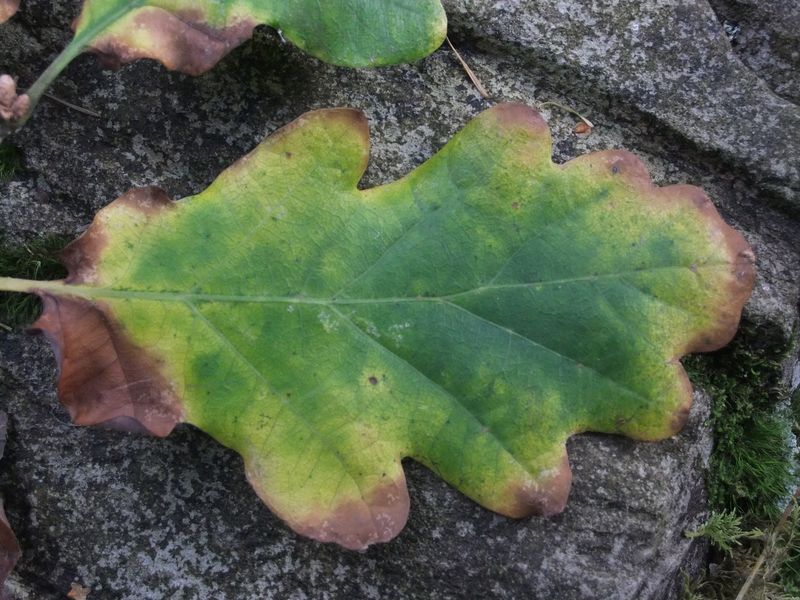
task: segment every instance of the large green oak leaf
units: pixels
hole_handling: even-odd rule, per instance
[[[78,424],[110,423],[166,436],[179,421],[193,424],[242,455],[250,481],[263,501],[298,533],[355,549],[394,538],[404,525],[410,505],[400,459],[411,456],[480,504],[510,517],[556,514],[564,508],[572,480],[564,443],[573,434],[588,431],[622,434],[640,440],[662,440],[682,429],[693,393],[679,360],[686,352],[715,350],[732,338],[754,281],[754,257],[743,237],[724,223],[702,190],[690,186],[654,187],[643,164],[628,152],[607,150],[555,166],[548,127],[538,113],[522,105],[506,103],[480,114],[431,159],[399,181],[369,190],[356,188],[369,158],[368,131],[364,115],[349,109],[313,111],[276,133],[225,172],[204,192],[174,203],[155,188],[132,191],[99,212],[88,231],[64,251],[70,274],[64,283],[0,279],[0,289],[35,292],[44,299],[45,312],[36,325],[54,342],[61,364],[60,397]]]
[[[169,68],[196,75],[206,72],[231,50],[249,38],[257,25],[265,24],[279,29],[284,37],[312,55],[334,64],[354,67],[387,65],[413,61],[425,57],[441,45],[446,35],[447,19],[440,0],[84,0],[82,11],[75,25],[76,32],[73,41],[20,99],[8,81],[0,85],[0,122],[5,121],[5,130],[12,130],[25,124],[36,104],[52,81],[79,53],[88,48],[105,56],[114,65],[142,58],[157,59]],[[0,16],[17,4],[18,0],[0,0]]]

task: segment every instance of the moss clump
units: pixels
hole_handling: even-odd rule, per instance
[[[66,237],[53,235],[34,239],[20,246],[9,246],[0,239],[0,276],[15,277],[37,280],[59,279],[66,276],[66,271],[56,257],[57,252],[67,244]],[[0,293],[0,326],[8,329],[30,324],[41,311],[40,299],[28,294]]]
[[[717,550],[712,559],[717,565],[715,576],[696,582],[687,588],[686,598],[734,598],[753,569],[758,571],[750,592],[765,600],[800,597],[800,509],[795,502],[785,515],[784,507],[798,476],[795,446],[791,437],[799,432],[800,401],[796,392],[790,410],[786,410],[789,391],[784,382],[784,362],[791,351],[791,345],[778,328],[766,328],[744,323],[730,346],[716,353],[689,357],[685,362],[692,380],[710,393],[713,399],[711,422],[715,438],[708,487],[712,516],[700,534],[710,538]],[[764,536],[752,535],[759,530],[765,531]]]
[[[774,519],[780,512],[796,478],[793,450],[789,443],[792,433],[791,419],[778,413],[777,408],[788,399],[788,391],[783,382],[783,363],[789,353],[790,345],[780,332],[745,323],[729,347],[715,353],[688,357],[686,366],[693,381],[711,394],[713,401],[711,421],[715,440],[709,484],[710,507],[717,511],[734,511],[745,516],[745,523]]]

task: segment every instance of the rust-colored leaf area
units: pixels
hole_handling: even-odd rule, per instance
[[[160,372],[159,364],[131,342],[125,332],[102,304],[66,297],[59,297],[41,293],[45,311],[32,328],[44,333],[53,346],[61,371],[58,388],[59,397],[76,424],[85,425],[101,424],[110,428],[141,432],[163,437],[169,434],[181,418],[178,401]]]
[[[32,328],[45,334],[53,347],[60,366],[59,397],[75,423],[83,425],[101,424],[106,427],[147,433],[162,437],[168,435],[181,418],[178,399],[161,373],[160,365],[132,343],[121,324],[110,315],[107,306],[75,297],[54,295],[42,292],[44,311]],[[106,234],[103,230],[103,214],[124,210],[141,216],[144,221],[169,208],[172,202],[164,192],[156,188],[143,188],[130,191],[101,212],[91,227],[77,240],[65,248],[60,257],[70,273],[66,281],[73,285],[94,283],[99,256],[106,244]]]
[[[107,65],[114,68],[141,58],[150,58],[158,60],[171,70],[177,70],[192,75],[200,75],[211,69],[228,53],[250,37],[257,23],[251,19],[242,19],[225,26],[216,28],[206,23],[204,14],[198,10],[185,10],[173,12],[154,7],[148,7],[133,13],[123,28],[118,27],[99,37],[92,43],[91,49],[102,57]]]
[[[0,23],[4,22],[11,18],[17,11],[20,4],[20,0],[0,0]]]

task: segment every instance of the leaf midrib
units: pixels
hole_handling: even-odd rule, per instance
[[[91,299],[122,299],[173,302],[197,301],[201,302],[279,304],[299,304],[330,306],[408,303],[409,302],[447,302],[468,296],[494,291],[535,288],[576,283],[589,283],[597,281],[622,278],[627,276],[657,272],[690,270],[694,274],[702,270],[730,268],[730,263],[722,262],[696,266],[673,266],[655,267],[610,273],[514,284],[484,285],[468,290],[440,296],[407,296],[368,298],[319,298],[296,295],[285,296],[279,295],[217,294],[167,291],[163,292],[117,289],[87,285],[71,285],[62,281],[52,282],[27,282],[27,291],[53,292],[60,295],[71,295]],[[0,283],[0,289],[4,286]]]

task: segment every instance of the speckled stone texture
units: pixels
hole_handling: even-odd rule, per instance
[[[0,332],[0,408],[9,412],[11,424],[7,452],[0,467],[0,488],[24,553],[10,584],[20,599],[62,599],[73,581],[91,588],[90,599],[432,598],[679,599],[682,569],[694,574],[704,562],[705,546],[681,535],[706,517],[704,478],[711,446],[707,397],[698,394],[689,426],[672,440],[651,445],[600,435],[581,435],[569,443],[575,483],[568,510],[560,518],[511,521],[483,510],[420,467],[407,463],[412,511],[407,529],[394,542],[358,554],[298,538],[263,507],[245,481],[240,459],[191,427],[181,427],[165,441],[72,426],[54,396],[54,360],[42,339]],[[689,183],[704,186],[727,219],[745,233],[759,257],[759,278],[746,318],[774,336],[790,337],[797,322],[800,257],[797,241],[800,211],[800,148],[797,73],[797,5],[787,1],[703,0],[446,0],[452,38],[495,99],[537,104],[553,99],[585,112],[598,126],[590,136],[574,135],[575,118],[548,105],[544,111],[553,129],[557,162],[599,149],[627,147],[648,163],[658,184]],[[132,186],[159,185],[176,198],[197,192],[268,133],[313,107],[355,106],[369,116],[374,146],[365,187],[391,181],[417,166],[489,103],[478,95],[449,51],[441,50],[420,63],[377,70],[349,70],[327,66],[282,43],[273,31],[265,29],[200,79],[175,75],[146,60],[110,73],[91,56],[80,57],[53,87],[53,95],[101,113],[96,119],[45,99],[34,119],[13,140],[25,157],[25,170],[0,187],[0,235],[17,244],[44,232],[78,235],[96,211]],[[76,0],[24,0],[21,12],[0,30],[0,70],[16,73],[27,86],[68,40],[67,25],[78,10]]]

